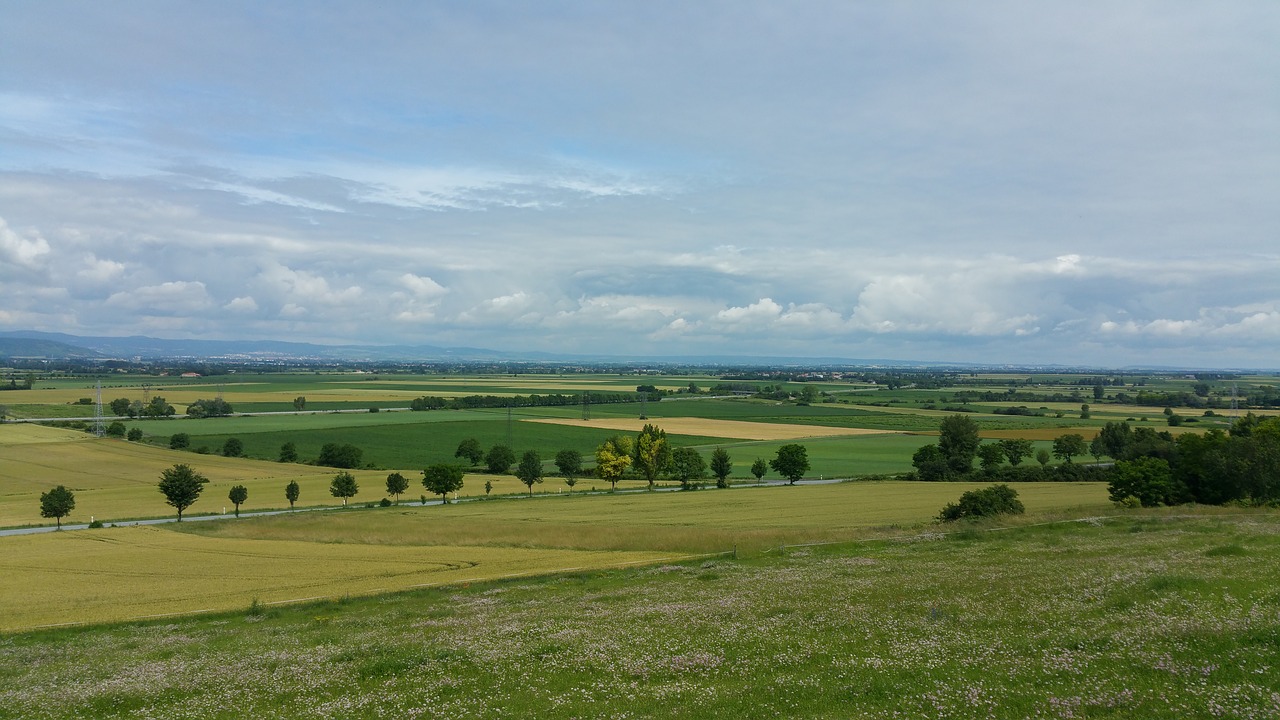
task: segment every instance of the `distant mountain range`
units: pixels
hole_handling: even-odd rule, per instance
[[[34,331],[0,331],[0,359],[99,359],[148,360],[171,359],[255,361],[296,360],[347,362],[532,362],[561,363],[653,363],[732,366],[869,366],[926,367],[928,363],[888,360],[853,360],[845,358],[744,357],[740,356],[643,356],[564,354],[537,352],[508,352],[480,348],[421,345],[329,345],[276,341],[163,339],[141,336],[117,337],[96,337]]]
[[[479,348],[423,345],[323,345],[282,341],[163,339],[141,336],[117,337],[96,337],[34,331],[0,331],[0,359],[103,360],[277,361],[355,362],[477,362],[622,365],[649,364],[733,367],[866,368],[997,370],[1020,372],[1148,371],[1165,372],[1207,370],[1222,372],[1221,368],[1195,368],[1151,365],[1116,368],[1027,363],[973,363],[909,361],[890,359],[857,359],[833,357],[733,356],[729,355],[679,356],[578,354],[535,352],[510,352]]]

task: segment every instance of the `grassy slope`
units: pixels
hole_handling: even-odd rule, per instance
[[[0,637],[0,717],[201,718],[551,717],[1098,718],[1275,717],[1280,705],[1280,521],[1274,512],[1191,520],[1137,515],[1093,525],[1077,523],[909,542],[877,541],[731,560],[465,586],[294,608]]]

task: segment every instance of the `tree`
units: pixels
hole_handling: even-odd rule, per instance
[[[1080,419],[1090,419],[1091,415],[1090,412],[1090,408],[1088,404],[1082,404],[1081,407]]]
[[[126,432],[126,427],[121,421],[112,421],[105,429],[105,434],[110,437],[120,438],[125,436]]]
[[[671,449],[667,439],[665,431],[651,424],[646,424],[637,437],[634,446],[632,465],[646,480],[651,490],[657,475],[666,471],[670,468],[671,458]]]
[[[221,453],[224,457],[243,457],[244,450],[242,441],[235,437],[231,437],[224,442]]]
[[[751,467],[751,472],[758,482],[762,480],[768,470],[768,463],[762,458],[757,458],[753,463]]]
[[[281,445],[278,462],[285,463],[293,463],[298,461],[298,454],[295,443],[290,441]]]
[[[186,413],[189,417],[196,418],[219,417],[231,415],[233,412],[231,405],[221,398],[217,398],[212,400],[198,399],[188,405]]]
[[[940,425],[939,441],[938,446],[945,457],[949,469],[955,474],[965,474],[971,471],[974,457],[980,442],[978,426],[974,420],[966,415],[957,413],[944,418]]]
[[[819,390],[814,386],[810,385],[806,385],[802,390],[797,404],[806,406],[810,405],[817,401],[819,397]]]
[[[539,454],[533,450],[527,450],[522,456],[515,474],[527,487],[530,497],[532,493],[533,484],[542,484],[542,461]]]
[[[142,417],[155,418],[170,417],[175,414],[175,410],[173,406],[167,403],[163,397],[158,396],[151,398],[150,402],[141,408],[140,414]]]
[[[1044,448],[1038,448],[1035,453],[1035,458],[1042,468],[1048,465],[1051,458],[1050,451]]]
[[[235,516],[239,517],[239,508],[242,503],[246,502],[248,495],[248,491],[246,487],[242,485],[235,485],[230,490],[228,497],[235,507]]]
[[[510,447],[503,445],[494,445],[485,456],[485,461],[488,471],[494,474],[502,474],[507,472],[515,461],[515,456],[514,452]]]
[[[571,492],[577,481],[576,477],[582,473],[582,455],[578,450],[566,449],[558,452],[555,457],[554,461],[558,470],[562,475]]]
[[[109,404],[110,412],[115,416],[124,416],[129,414],[130,400],[126,398],[119,398],[112,400]]]
[[[1116,460],[1128,459],[1129,450],[1134,441],[1134,434],[1127,422],[1107,422],[1099,432],[1097,439],[1104,454]]]
[[[937,518],[943,521],[953,521],[965,518],[987,517],[1002,514],[1022,514],[1026,509],[1017,497],[1017,492],[1008,486],[1001,484],[978,490],[968,491],[962,494],[958,502],[945,506]]]
[[[170,449],[187,449],[190,445],[190,436],[186,433],[176,433],[170,436],[169,445]]]
[[[732,470],[732,464],[729,453],[723,448],[716,448],[713,452],[710,464],[711,473],[717,478],[717,488],[728,488],[728,477]]]
[[[443,505],[448,503],[447,494],[462,489],[464,480],[464,471],[461,467],[445,464],[435,464],[423,470],[423,485],[431,493],[441,495]]]
[[[290,505],[293,510],[295,502],[300,498],[300,487],[296,481],[290,481],[286,486],[285,495]]]
[[[997,441],[1010,465],[1017,467],[1024,459],[1033,455],[1034,449],[1032,441],[1025,439],[1006,439]]]
[[[129,429],[126,435],[126,440],[133,442],[140,442],[143,438],[143,431],[139,428],[134,427]]]
[[[672,472],[675,478],[680,481],[682,488],[688,490],[700,484],[694,481],[702,479],[705,475],[707,470],[706,462],[696,450],[690,447],[680,447],[673,451],[671,464]]]
[[[59,485],[54,488],[42,494],[40,498],[41,516],[55,519],[59,530],[61,518],[68,516],[75,507],[74,493],[63,486]]]
[[[330,491],[332,496],[342,498],[344,507],[347,505],[347,499],[355,496],[358,492],[358,484],[356,478],[349,472],[343,471],[335,475],[331,482]]]
[[[942,481],[946,479],[950,469],[945,455],[937,444],[927,444],[917,449],[912,455],[912,463],[920,480],[927,481]]]
[[[1104,399],[1105,391],[1103,385],[1099,384],[1095,384],[1093,388],[1093,398],[1096,400],[1100,400]]]
[[[1053,455],[1067,463],[1072,463],[1074,456],[1082,455],[1088,453],[1088,447],[1082,435],[1072,433],[1062,435],[1054,439],[1053,444]]]
[[[485,455],[478,440],[474,438],[467,438],[460,442],[454,456],[456,458],[464,458],[473,466],[477,465],[483,460]]]
[[[406,491],[409,485],[408,479],[404,477],[401,473],[395,472],[388,475],[386,479],[386,488],[388,495],[394,497],[398,505],[398,497]]]
[[[979,459],[983,470],[987,472],[993,471],[1004,461],[1005,457],[1003,449],[998,443],[988,443],[979,445],[977,453]]]
[[[778,448],[775,459],[770,462],[770,467],[788,480],[792,485],[799,480],[810,467],[807,457],[807,450],[804,445],[796,444],[786,444]]]
[[[325,443],[322,447],[316,463],[320,465],[330,467],[351,469],[360,467],[362,456],[362,450],[351,444]]]
[[[1099,434],[1090,441],[1088,446],[1089,452],[1095,459],[1095,464],[1100,464],[1102,456],[1106,455],[1105,447],[1100,434]]]
[[[596,473],[601,479],[611,482],[611,490],[616,490],[616,484],[620,477],[631,466],[632,442],[628,436],[617,435],[609,438],[601,445],[597,449],[595,453],[596,465]]]
[[[1142,457],[1129,461],[1117,461],[1111,473],[1108,490],[1110,499],[1117,502],[1131,496],[1137,498],[1144,507],[1179,504],[1190,499],[1186,486],[1180,481],[1174,478],[1169,463],[1161,458]]]
[[[303,396],[295,397],[292,403],[295,411],[304,411],[306,404],[306,398]]]
[[[198,500],[208,479],[194,471],[188,464],[177,464],[172,467],[162,471],[159,489],[166,499],[166,503],[177,510],[179,523],[181,521],[183,512]]]

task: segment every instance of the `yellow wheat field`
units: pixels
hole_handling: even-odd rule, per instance
[[[890,434],[895,431],[887,430],[754,422],[686,417],[672,417],[650,420],[623,418],[606,418],[586,420],[563,418],[529,419],[525,421],[614,430],[629,432],[639,432],[645,424],[654,424],[670,434],[687,435],[749,440],[784,440],[814,437]]]
[[[39,495],[57,485],[64,485],[75,493],[76,507],[64,523],[88,523],[91,517],[109,522],[119,519],[175,515],[157,488],[162,470],[185,462],[210,480],[198,501],[187,512],[191,514],[231,511],[228,494],[232,485],[246,485],[250,498],[241,510],[288,507],[283,488],[292,480],[302,488],[298,507],[341,504],[327,490],[337,469],[181,452],[110,438],[98,438],[82,432],[31,425],[7,424],[0,427],[0,527],[53,524],[39,515]],[[377,501],[384,496],[387,471],[353,471],[361,490],[350,502]],[[412,480],[416,472],[401,471]]]
[[[560,550],[454,546],[401,546],[317,543],[281,540],[249,540],[202,537],[155,527],[131,527],[0,538],[0,608],[0,631],[59,624],[119,621],[151,616],[248,608],[255,599],[264,604],[378,593],[515,576],[653,562],[673,556],[669,553]]]

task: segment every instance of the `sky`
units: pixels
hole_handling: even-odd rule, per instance
[[[798,1],[433,2],[0,0],[0,330],[353,344],[465,346],[511,351],[662,356],[715,355],[870,358],[981,363],[1280,368],[1280,3],[1161,1],[962,2]]]

